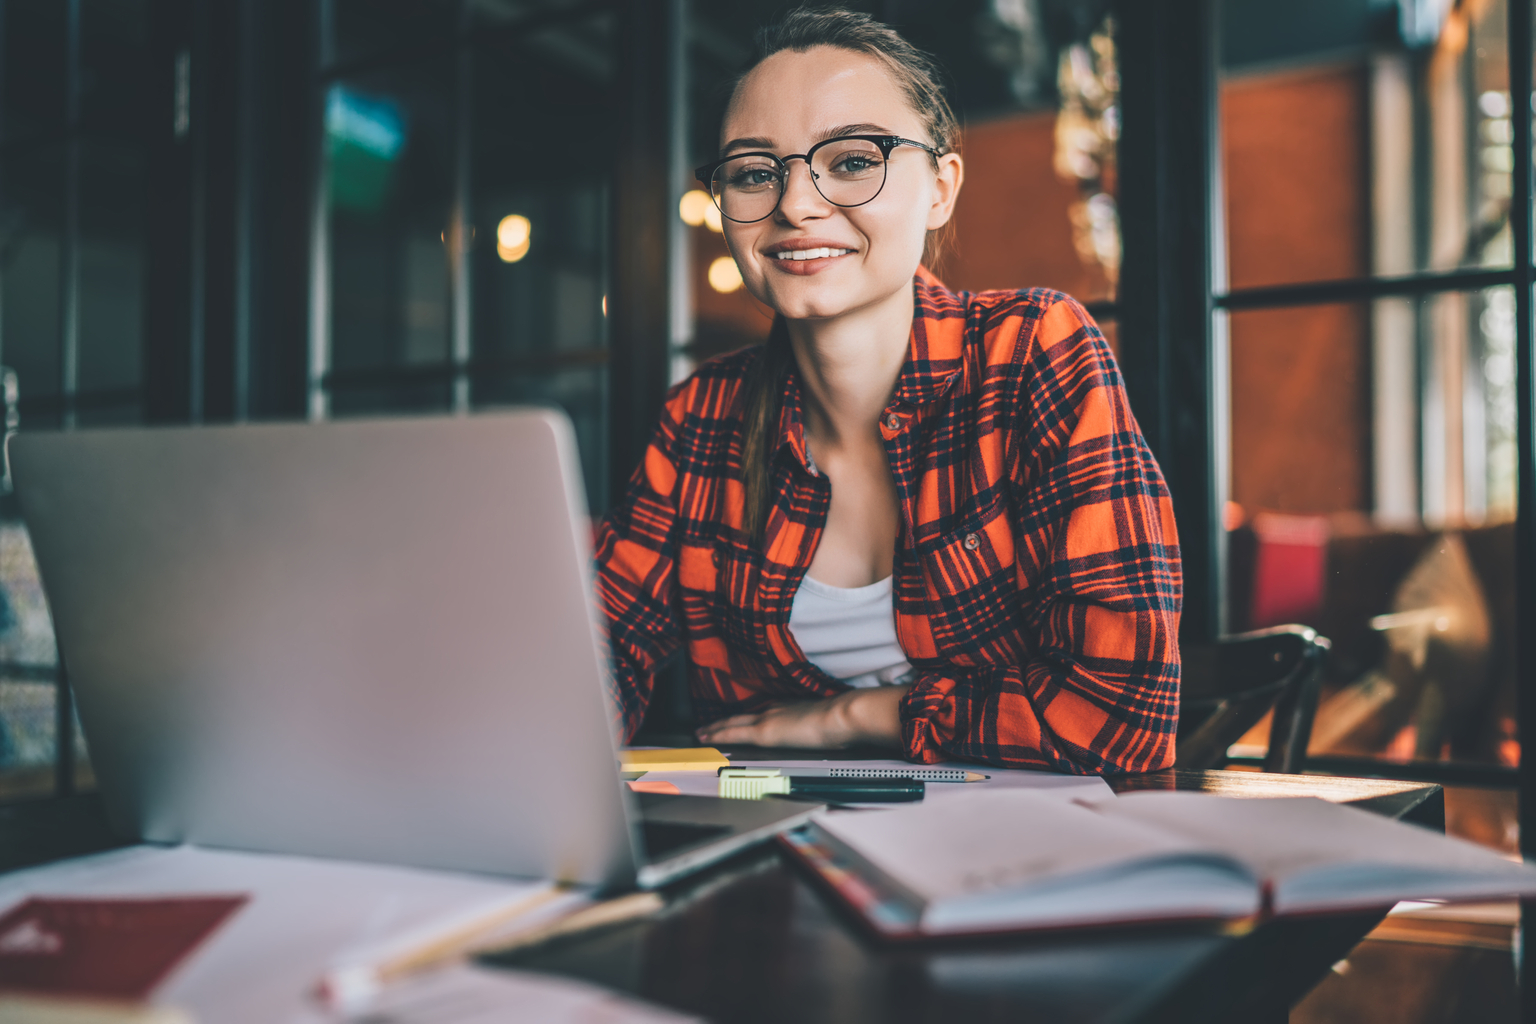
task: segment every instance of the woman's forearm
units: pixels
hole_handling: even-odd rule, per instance
[[[900,704],[906,692],[907,686],[882,686],[871,688],[854,690],[834,698],[846,743],[899,747],[902,743],[900,712]]]

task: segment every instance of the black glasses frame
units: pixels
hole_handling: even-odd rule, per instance
[[[781,157],[768,151],[750,151],[734,153],[695,169],[696,179],[703,184],[723,217],[736,223],[754,223],[773,215],[786,192],[789,171],[788,162],[795,159],[803,160],[810,170],[815,153],[823,147],[836,143],[856,140],[869,142],[881,150],[883,160],[888,161],[892,150],[899,145],[911,146],[925,151],[936,160],[941,155],[940,151],[923,143],[893,135],[847,135],[830,138],[818,143],[805,154],[791,154]],[[775,162],[781,176],[781,187],[778,198],[773,207],[761,217],[740,221],[725,214],[720,198],[714,191],[712,180],[718,168],[730,161],[752,156],[765,157]],[[868,198],[857,203],[843,204],[831,200],[820,188],[817,175],[811,170],[812,183],[826,201],[842,208],[851,208],[864,205],[878,197],[888,179],[888,167],[882,165],[883,177],[879,188]]]

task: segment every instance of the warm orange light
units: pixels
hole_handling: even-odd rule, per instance
[[[708,272],[708,280],[713,289],[721,293],[730,293],[742,287],[743,281],[739,268],[733,259],[728,256],[722,256],[714,260],[710,265]]]
[[[696,189],[686,192],[679,201],[679,215],[683,222],[689,226],[696,227],[704,225],[708,214],[708,210],[714,206],[713,202],[709,195],[701,190]]]
[[[502,261],[510,263],[519,261],[527,255],[531,245],[531,221],[521,214],[509,214],[499,221],[497,232],[497,252]]]

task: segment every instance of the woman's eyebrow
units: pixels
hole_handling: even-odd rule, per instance
[[[891,135],[891,131],[883,126],[869,123],[858,123],[839,126],[822,131],[816,138],[816,142],[823,141],[827,139],[850,135]]]
[[[722,155],[733,150],[743,148],[771,151],[773,150],[773,144],[771,140],[760,137],[747,137],[735,139],[726,144],[720,151]]]

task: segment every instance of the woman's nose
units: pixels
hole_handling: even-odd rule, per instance
[[[785,191],[778,206],[777,212],[780,217],[792,223],[808,217],[825,215],[830,205],[817,189],[814,183],[812,170],[804,160],[794,160],[788,166],[785,184]]]

